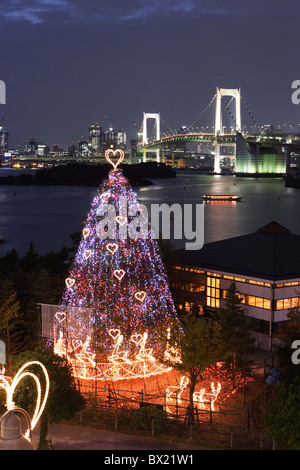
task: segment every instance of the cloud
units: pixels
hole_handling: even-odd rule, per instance
[[[231,8],[224,8],[223,3],[218,0],[211,1],[199,0],[112,0],[90,0],[86,1],[80,0],[3,0],[1,5],[0,18],[5,21],[18,21],[27,22],[33,24],[45,23],[53,18],[53,14],[61,14],[64,20],[85,21],[124,21],[169,18],[179,18],[183,15],[198,15],[202,16],[211,15],[219,15],[229,13]]]
[[[3,0],[0,12],[0,18],[5,21],[18,21],[27,22],[33,24],[46,23],[48,14],[65,12],[69,15],[72,13],[72,8],[71,3],[67,0]]]

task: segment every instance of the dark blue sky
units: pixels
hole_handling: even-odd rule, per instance
[[[36,136],[38,140],[51,145],[57,142],[64,147],[87,135],[88,127],[94,117],[100,122],[107,114],[107,124],[112,118],[113,128],[124,128],[132,138],[137,127],[141,125],[143,112],[160,112],[163,120],[171,128],[177,128],[184,124],[189,125],[198,117],[215,93],[216,86],[227,88],[241,87],[242,94],[258,123],[293,126],[293,130],[300,129],[300,105],[293,105],[291,99],[291,83],[300,78],[299,62],[300,50],[300,4],[298,0],[147,0],[2,0],[0,11],[1,50],[0,59],[0,79],[5,81],[7,89],[7,105],[0,105],[0,114],[5,116],[4,124],[10,135],[10,147],[24,146],[29,136]]]

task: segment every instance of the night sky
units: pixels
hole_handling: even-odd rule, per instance
[[[52,146],[55,142],[65,147],[87,135],[89,125],[94,118],[100,122],[106,115],[105,126],[112,122],[114,128],[126,130],[131,139],[142,122],[142,112],[160,112],[164,121],[171,129],[190,124],[197,118],[213,96],[217,86],[227,88],[241,87],[242,95],[259,124],[292,125],[294,131],[300,130],[300,106],[291,102],[291,83],[300,78],[299,62],[300,48],[300,4],[298,0],[118,0],[1,0],[0,16],[1,30],[0,79],[6,82],[8,103],[0,106],[0,115],[5,115],[4,128],[10,132],[9,148],[24,147],[29,136],[36,136],[38,141]]]

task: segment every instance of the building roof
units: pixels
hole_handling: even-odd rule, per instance
[[[278,280],[291,279],[300,277],[300,235],[292,234],[288,229],[273,221],[253,233],[220,241],[204,244],[203,248],[197,251],[180,250],[176,251],[176,257],[177,261],[191,266],[196,266],[209,271],[221,271],[251,277],[272,280]]]

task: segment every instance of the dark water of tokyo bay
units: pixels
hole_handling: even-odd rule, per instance
[[[203,194],[234,194],[246,197],[240,202],[230,203],[218,202],[204,204],[204,243],[210,242],[254,232],[274,219],[294,233],[300,234],[300,189],[286,188],[282,179],[254,178],[236,178],[232,176],[212,176],[183,171],[178,173],[176,179],[153,180],[154,186],[140,187],[136,189],[140,201],[150,209],[150,204],[201,204]],[[38,252],[44,254],[49,251],[57,252],[64,246],[71,246],[70,234],[81,231],[84,225],[96,188],[68,186],[10,186],[0,185],[0,234],[6,241],[0,244],[0,257],[14,247],[21,256],[26,252],[32,240]],[[176,248],[184,248],[185,240],[172,242]],[[0,170],[2,176],[6,170]]]

